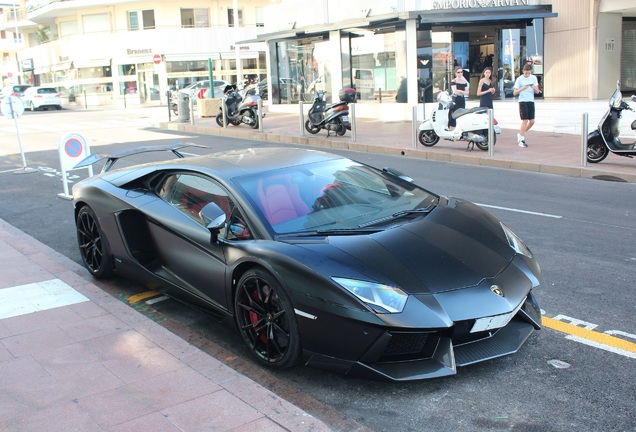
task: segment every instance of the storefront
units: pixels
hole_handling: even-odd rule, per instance
[[[273,105],[293,104],[300,100],[311,101],[315,90],[322,89],[327,91],[327,95],[337,95],[339,88],[351,86],[356,88],[360,106],[395,103],[411,104],[434,101],[438,91],[449,90],[455,64],[461,66],[471,84],[471,94],[475,96],[477,84],[484,67],[492,67],[500,99],[511,98],[514,81],[526,63],[532,64],[534,73],[543,86],[544,62],[544,20],[558,16],[549,5],[528,5],[524,2],[489,2],[488,8],[475,1],[433,1],[434,9],[404,12],[299,29],[293,31],[261,35],[257,40],[268,41]],[[509,7],[500,4],[515,4]]]

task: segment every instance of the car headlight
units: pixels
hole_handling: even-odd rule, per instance
[[[350,292],[362,301],[372,306],[375,311],[379,313],[401,313],[403,310],[409,295],[404,293],[401,289],[387,285],[352,279],[333,277],[331,279]]]
[[[507,238],[510,247],[518,253],[530,258],[532,258],[532,254],[529,249],[525,244],[512,230],[502,223],[501,224],[502,228]]]

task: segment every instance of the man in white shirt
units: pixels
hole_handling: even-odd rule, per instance
[[[513,94],[518,97],[519,107],[521,122],[520,130],[517,135],[518,145],[521,147],[528,147],[525,138],[525,133],[535,124],[535,114],[534,95],[540,92],[536,76],[532,75],[532,65],[526,64],[523,68],[523,75],[517,78],[513,90]]]

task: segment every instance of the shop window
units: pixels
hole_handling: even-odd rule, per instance
[[[330,91],[331,87],[331,65],[330,58],[332,54],[329,46],[328,35],[277,43],[275,47],[277,54],[271,58],[277,58],[277,63],[272,66],[272,93],[269,98],[275,104],[296,103],[300,100],[307,102],[312,102],[317,91]],[[332,95],[328,92],[324,94],[328,102],[332,100]]]
[[[122,75],[136,75],[136,65],[134,64],[126,64],[124,65],[119,65],[119,74]]]
[[[181,8],[181,22],[182,28],[194,28],[209,27],[209,12],[207,8]]]
[[[374,29],[374,31],[358,30],[350,32],[351,60],[350,68],[352,85],[356,90],[358,102],[370,101],[407,103],[406,44],[405,31],[400,29]]]

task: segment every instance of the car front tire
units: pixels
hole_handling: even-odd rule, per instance
[[[76,220],[77,238],[81,256],[85,266],[92,275],[97,278],[106,278],[112,275],[112,261],[105,237],[94,212],[90,207],[85,206],[80,209]]]
[[[262,364],[275,368],[289,368],[299,364],[301,357],[301,349],[300,336],[293,307],[290,301],[280,285],[271,274],[261,269],[252,269],[245,273],[240,279],[236,290],[234,307],[237,325],[240,332],[248,347]]]

